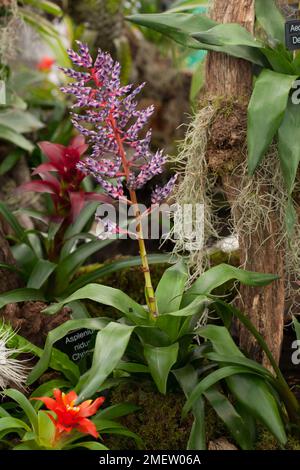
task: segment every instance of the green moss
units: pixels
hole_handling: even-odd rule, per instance
[[[136,404],[140,407],[140,411],[122,418],[122,423],[132,431],[136,432],[142,437],[146,450],[182,450],[186,449],[187,444],[193,420],[191,414],[182,422],[181,417],[182,408],[186,399],[180,391],[169,392],[165,397],[156,391],[152,382],[136,382],[132,381],[117,387],[113,390],[110,398],[113,405],[124,402]],[[224,437],[230,442],[236,445],[225,426],[210,406],[206,404],[205,424],[207,443],[219,438]],[[280,450],[280,446],[276,440],[262,425],[258,425],[258,435],[255,450]],[[112,450],[136,449],[134,441],[118,436],[110,436],[105,438],[105,444]],[[285,449],[292,450],[300,450],[300,440],[290,435]]]
[[[106,0],[106,10],[112,15],[116,14],[120,9],[120,0]]]

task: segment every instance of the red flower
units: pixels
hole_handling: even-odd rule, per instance
[[[69,146],[43,141],[39,145],[43,153],[47,157],[47,161],[38,166],[34,171],[32,175],[39,175],[42,180],[34,180],[21,186],[19,191],[29,191],[45,193],[49,193],[53,201],[55,209],[55,217],[70,219],[69,221],[73,222],[83,208],[86,202],[93,200],[108,203],[112,200],[105,195],[92,192],[85,192],[80,185],[85,177],[84,173],[77,169],[77,164],[88,147],[83,136],[77,136],[71,142]]]
[[[39,71],[46,72],[50,71],[55,61],[52,57],[46,56],[45,56],[38,62],[37,66],[36,66]]]
[[[49,416],[55,425],[56,429],[56,441],[61,437],[63,433],[69,433],[74,429],[75,429],[84,434],[91,434],[95,439],[99,437],[95,424],[87,418],[95,414],[100,406],[102,405],[105,399],[104,397],[100,397],[93,401],[89,399],[78,405],[74,405],[78,397],[76,393],[72,391],[66,394],[61,392],[59,389],[54,389],[53,394],[55,398],[43,397],[37,397],[31,399],[42,401],[48,409],[56,414],[56,418],[49,414]]]

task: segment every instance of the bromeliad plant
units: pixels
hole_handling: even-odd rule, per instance
[[[188,271],[184,262],[180,261],[166,271],[154,293],[141,228],[137,228],[138,239],[145,278],[146,306],[140,305],[122,291],[99,284],[89,284],[62,301],[47,308],[46,313],[55,314],[67,303],[87,299],[115,308],[124,316],[117,322],[104,319],[107,323],[98,331],[91,369],[81,376],[76,389],[79,394],[79,402],[95,394],[111,374],[150,374],[159,391],[165,395],[174,377],[188,398],[186,409],[192,408],[195,419],[188,445],[189,449],[205,449],[203,393],[227,425],[241,447],[247,449],[253,447],[254,435],[249,430],[249,415],[263,422],[283,445],[286,441],[285,422],[299,423],[299,404],[290,390],[263,340],[252,325],[241,313],[225,303],[212,296],[213,290],[231,280],[236,280],[247,285],[263,286],[276,279],[274,275],[252,273],[226,265],[219,265],[204,273],[187,290]],[[137,111],[137,103],[133,100],[139,90],[131,91],[131,86],[120,87],[119,77],[120,67],[107,55],[100,52],[94,64],[86,46],[80,45],[79,53],[70,50],[70,58],[85,71],[65,70],[67,74],[77,81],[64,90],[73,94],[77,97],[76,107],[84,108],[83,113],[74,115],[74,124],[93,144],[93,154],[80,164],[80,168],[92,174],[110,196],[136,205],[135,188],[161,171],[162,157],[161,153],[153,155],[149,152],[150,133],[141,141],[137,135],[153,109]],[[236,347],[228,331],[233,313],[254,333],[276,371],[274,376],[263,367],[247,359]],[[48,367],[53,344],[66,331],[66,326],[62,325],[51,332],[46,343],[44,353],[30,375],[29,383],[34,382]],[[218,311],[226,327],[210,326],[197,328],[198,323],[212,306]],[[173,178],[164,188],[156,188],[152,195],[152,202],[157,203],[168,195],[175,182]],[[208,340],[200,349],[193,339],[197,334]],[[134,149],[133,159],[129,159],[124,146]],[[248,399],[248,393],[260,395],[260,400]],[[123,183],[125,181],[131,200],[126,198]],[[137,162],[143,157],[149,160],[141,167]],[[131,117],[137,118],[135,122],[127,124]],[[223,379],[228,385],[223,391]],[[136,207],[137,219],[141,215]],[[87,129],[81,122],[90,124]],[[234,397],[234,402],[228,400],[230,396]],[[116,185],[111,181],[117,177]]]
[[[4,440],[8,446],[14,450],[69,450],[79,448],[94,450],[109,450],[100,440],[100,435],[113,434],[119,434],[134,439],[140,448],[142,444],[141,439],[135,434],[116,421],[117,418],[136,411],[138,407],[128,404],[111,406],[98,411],[106,398],[102,397],[74,405],[78,395],[73,391],[66,393],[57,388],[52,388],[56,381],[50,381],[43,384],[33,392],[29,400],[20,392],[14,389],[9,389],[5,391],[6,398],[10,398],[13,402],[6,402],[0,406],[0,435],[2,439],[9,435],[17,435],[20,442],[16,444],[14,441]],[[49,411],[40,409],[42,402]],[[95,440],[87,440],[86,436],[92,436]],[[39,393],[46,394],[40,397]],[[53,394],[54,398],[49,397]]]
[[[253,175],[255,171],[262,161],[274,137],[278,137],[279,156],[282,172],[288,193],[292,194],[295,184],[296,175],[300,160],[300,149],[297,141],[294,137],[297,133],[300,116],[299,106],[292,101],[291,91],[296,89],[294,85],[300,73],[300,64],[299,55],[295,55],[285,47],[285,21],[275,4],[273,0],[255,0],[256,18],[259,24],[264,31],[265,39],[255,37],[239,24],[219,24],[202,14],[184,13],[145,14],[128,17],[129,21],[141,26],[148,27],[165,35],[182,45],[189,48],[221,52],[249,61],[255,65],[258,72],[248,110],[248,162],[249,174]]]
[[[8,209],[4,203],[0,202],[0,212],[11,227],[14,233],[12,251],[17,263],[16,267],[8,265],[1,264],[1,268],[16,269],[27,287],[0,295],[0,303],[1,307],[10,302],[19,302],[29,300],[53,300],[57,296],[67,295],[82,286],[90,282],[119,269],[137,265],[140,260],[136,257],[114,262],[109,266],[100,267],[89,272],[81,274],[74,279],[74,275],[85,262],[87,258],[112,243],[114,239],[99,240],[89,232],[92,222],[92,217],[100,202],[113,202],[112,198],[102,193],[86,191],[84,187],[84,180],[86,176],[77,166],[88,146],[82,136],[76,136],[67,147],[62,145],[48,142],[41,142],[40,147],[47,159],[33,171],[33,175],[39,175],[40,179],[36,179],[21,186],[18,192],[27,191],[46,194],[50,196],[53,208],[46,213],[42,213],[32,210],[26,209],[19,211],[45,224],[46,229],[40,231],[24,230],[15,216]],[[156,255],[150,257],[149,263],[167,262],[166,256]],[[78,247],[80,241],[84,242]]]

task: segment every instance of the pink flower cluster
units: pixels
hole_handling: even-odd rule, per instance
[[[70,50],[68,52],[73,64],[81,69],[62,68],[63,72],[75,81],[62,88],[63,92],[74,95],[76,100],[72,108],[78,111],[72,113],[72,122],[79,132],[85,136],[92,148],[91,155],[78,163],[78,168],[86,174],[91,174],[107,193],[115,199],[125,198],[123,184],[124,182],[130,192],[141,188],[156,175],[161,174],[166,160],[161,150],[153,154],[150,149],[151,135],[151,129],[147,132],[145,137],[139,137],[141,130],[145,127],[154,111],[153,105],[140,111],[135,98],[146,84],[143,84],[134,89],[132,85],[122,86],[120,78],[121,67],[119,63],[114,61],[110,55],[100,50],[94,62],[86,45],[78,42],[79,47],[78,52]],[[156,187],[152,195],[152,202],[156,204],[167,198],[172,191],[176,181],[176,175],[162,188]]]

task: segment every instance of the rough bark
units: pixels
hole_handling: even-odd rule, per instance
[[[209,154],[213,155],[214,151],[219,151],[219,158],[214,158],[213,170],[221,175],[224,189],[229,201],[235,198],[240,183],[240,179],[231,175],[232,165],[237,165],[245,159],[246,141],[246,109],[252,88],[252,71],[251,64],[222,54],[211,52],[208,56],[206,68],[206,93],[208,97],[220,97],[230,103],[236,118],[229,120],[229,126],[223,118],[224,135],[219,136],[219,142],[209,142]],[[277,220],[273,219],[266,231],[262,226],[251,240],[246,236],[240,237],[241,262],[245,264],[246,269],[259,272],[280,274],[281,279],[267,287],[261,288],[253,288],[241,286],[241,307],[264,337],[277,362],[279,362],[283,335],[284,317],[284,255],[275,237]],[[215,0],[211,16],[219,22],[234,23],[238,22],[252,32],[254,28],[254,0],[232,0],[228,3],[221,0]],[[267,363],[266,359],[254,339],[245,328],[240,327],[240,345],[255,359]],[[240,130],[241,122],[245,122],[245,130]],[[261,239],[266,241],[261,247]],[[231,159],[231,165],[227,164]]]

